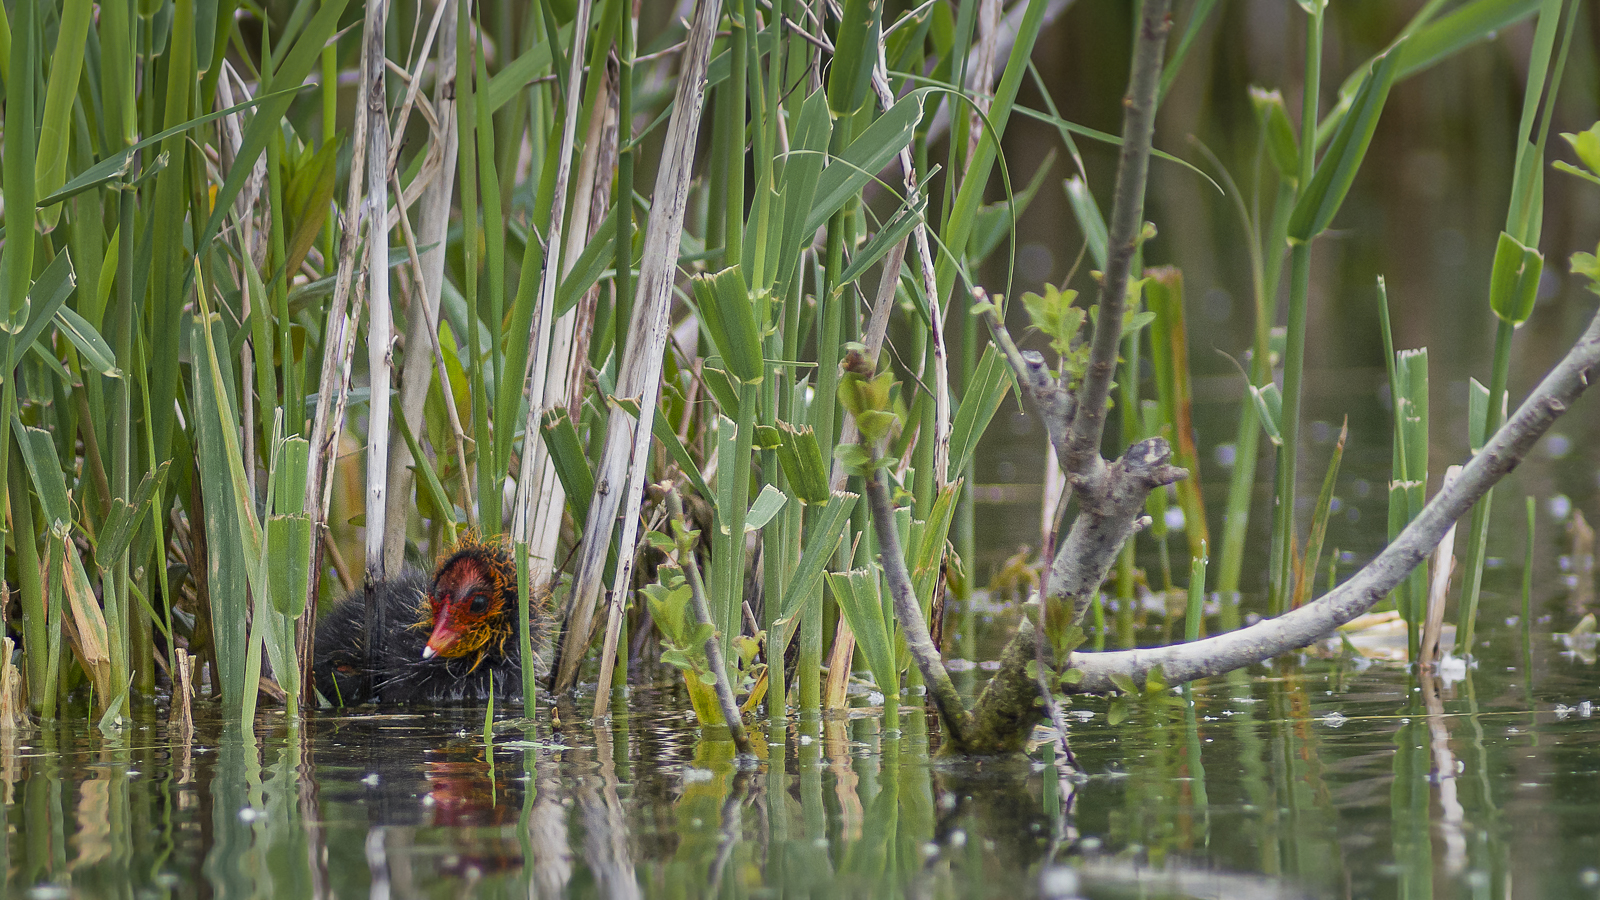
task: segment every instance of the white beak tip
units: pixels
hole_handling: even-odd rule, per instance
[[[423,659],[429,659],[437,655],[435,650],[431,645],[424,648],[421,657]]]

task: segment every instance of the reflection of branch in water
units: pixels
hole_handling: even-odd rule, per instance
[[[750,773],[740,770],[735,775],[731,790],[722,807],[721,814],[721,828],[718,850],[710,872],[710,886],[706,895],[714,896],[720,893],[720,884],[726,864],[739,840],[742,832],[741,808],[750,791]]]
[[[1083,777],[1075,762],[1055,757],[1047,764],[1056,775],[1054,787],[1047,778],[1045,790],[1056,790],[1059,800],[1059,808],[1055,811],[1053,827],[1050,832],[1050,843],[1044,858],[1046,868],[1052,864],[1063,849],[1073,847],[1081,836],[1075,824],[1075,806],[1079,795],[1077,779]],[[1047,816],[1050,811],[1046,803]]]
[[[982,766],[954,767],[935,773],[935,793],[938,815],[932,839],[936,852],[928,853],[922,869],[926,872],[964,852],[969,835],[981,836],[984,870],[1006,879],[1035,865],[1050,843],[1052,822],[1046,817],[1036,785],[1030,778],[1032,762],[1025,758],[989,758]],[[985,878],[985,871],[979,871],[967,877]]]
[[[1158,870],[1143,862],[1092,856],[1083,859],[1073,866],[1058,866],[1046,869],[1040,876],[1041,895],[1051,898],[1074,897],[1086,893],[1085,888],[1095,888],[1097,893],[1108,890],[1145,896],[1151,894],[1164,896],[1225,897],[1235,900],[1304,900],[1309,896],[1299,889],[1268,876],[1220,872],[1187,864],[1169,855]]]

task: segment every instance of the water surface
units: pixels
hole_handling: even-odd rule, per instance
[[[1526,678],[1520,629],[1500,626],[1485,633],[1480,664],[1452,682],[1353,659],[1288,659],[1153,700],[1080,698],[1066,711],[1077,768],[1039,748],[1025,762],[983,765],[937,759],[938,733],[919,712],[902,715],[903,734],[883,734],[876,716],[803,725],[769,736],[760,762],[739,764],[728,741],[701,732],[674,689],[635,691],[631,713],[594,725],[574,706],[542,707],[531,724],[501,716],[487,745],[481,708],[402,709],[376,715],[312,714],[296,732],[268,711],[248,737],[203,718],[189,737],[151,712],[106,735],[81,718],[7,737],[0,761],[7,829],[3,846],[6,897],[676,897],[865,896],[994,897],[1600,897],[1600,684],[1594,665],[1546,633],[1530,635],[1533,679]]]

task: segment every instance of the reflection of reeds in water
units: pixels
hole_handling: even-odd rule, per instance
[[[629,846],[629,831],[627,815],[617,791],[617,775],[613,755],[612,741],[615,730],[598,724],[593,730],[598,768],[594,775],[579,778],[575,787],[576,800],[584,832],[583,845],[584,861],[598,883],[601,896],[626,900],[642,896]]]
[[[533,779],[534,793],[527,798],[519,824],[530,871],[530,886],[536,890],[538,896],[563,896],[573,877],[573,857],[568,837],[566,794],[557,761],[547,752],[528,750],[525,758],[530,758],[529,774]]]
[[[1138,760],[1118,779],[1085,781],[1060,835],[1051,836],[1055,817],[1038,801],[1042,783],[1024,760],[1015,767],[931,761],[926,711],[907,708],[900,738],[887,737],[871,718],[834,723],[828,739],[771,743],[764,770],[741,768],[728,740],[695,739],[695,729],[635,724],[631,749],[610,726],[568,728],[559,734],[502,732],[493,778],[477,737],[458,734],[465,715],[439,728],[427,714],[378,722],[350,717],[320,719],[299,732],[221,739],[202,715],[191,780],[166,776],[177,765],[177,734],[152,728],[155,740],[109,741],[91,728],[37,741],[56,760],[76,760],[63,790],[66,769],[40,755],[25,756],[9,847],[12,869],[90,896],[108,895],[119,882],[145,889],[151,871],[213,893],[234,896],[359,896],[386,887],[393,897],[448,890],[454,896],[522,895],[530,882],[538,896],[754,895],[765,890],[789,896],[1026,896],[1053,839],[1076,865],[1084,836],[1106,839],[1106,856],[1133,867],[1160,858],[1169,872],[1206,858],[1216,870],[1249,869],[1234,841],[1260,844],[1272,863],[1295,862],[1296,840],[1321,853],[1328,825],[1313,805],[1288,795],[1306,791],[1306,745],[1282,742],[1288,729],[1242,715],[1232,723],[1198,724],[1202,737],[1219,739],[1216,774],[1193,766],[1195,716],[1175,709],[1135,714],[1118,737]],[[1272,844],[1230,831],[1244,792],[1230,772],[1227,733],[1270,728],[1276,744],[1243,753],[1245,767],[1266,757],[1282,768],[1265,786],[1273,798],[1249,819],[1265,827],[1281,805],[1296,805]],[[1110,836],[1100,830],[1106,804],[1121,810],[1124,791],[1130,800]],[[1098,721],[1078,732],[1093,743],[1108,727]],[[618,774],[622,756],[632,754],[637,777]],[[1211,813],[1195,780],[1205,777],[1213,791]],[[1104,871],[1090,885],[1120,883]],[[1218,883],[1248,887],[1248,877]]]

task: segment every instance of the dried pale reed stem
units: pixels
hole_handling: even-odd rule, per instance
[[[447,372],[440,342],[437,315],[438,295],[428,298],[426,274],[418,254],[416,237],[411,228],[408,214],[401,208],[399,222],[418,292],[415,296],[420,328],[411,328],[410,333],[426,332],[432,353],[433,371],[437,375],[446,411],[458,467],[463,476],[463,495],[470,498],[470,468],[465,449],[465,434]],[[389,468],[391,488],[388,533],[385,539],[385,568],[398,570],[403,555],[406,522],[403,507],[409,497],[411,455],[405,441],[401,440],[392,445]],[[425,399],[428,380],[424,377],[416,377],[422,385],[414,419],[402,399],[402,415],[412,433],[420,438],[422,403]],[[413,361],[422,373],[430,370],[420,365],[420,357],[407,355],[408,366],[402,377],[402,398]],[[470,526],[476,526],[476,508],[469,500],[465,505]],[[405,480],[396,485],[396,463],[398,459],[406,472]],[[391,171],[390,183],[399,194],[398,175]],[[408,341],[408,345],[413,351],[420,350]],[[396,512],[397,500],[402,509]]]
[[[1436,665],[1439,660],[1443,622],[1448,589],[1454,564],[1453,554],[1456,526],[1452,524],[1434,551],[1432,559],[1432,569],[1426,616],[1419,646],[1419,663],[1425,666]],[[1458,477],[1462,467],[1457,464],[1447,468],[1440,490],[1449,486]]]
[[[350,303],[361,227],[359,221],[342,223],[334,291],[328,308],[317,406],[312,424],[306,493],[302,508],[312,513],[313,545],[310,559],[306,610],[296,625],[296,643],[302,667],[302,684],[308,693],[314,684],[310,672],[323,551],[326,546],[327,516],[331,501],[332,477],[337,460],[336,446],[344,424],[356,325],[361,303]],[[366,165],[368,116],[354,117],[351,172],[363,171]],[[353,210],[359,207],[363,193],[362,178],[350,177],[344,209]]]
[[[385,611],[374,597],[375,586],[384,579],[383,539],[386,504],[390,406],[389,397],[393,362],[387,238],[387,207],[389,128],[383,61],[385,57],[384,26],[389,8],[386,0],[369,0],[366,16],[366,40],[363,58],[364,109],[367,120],[369,147],[365,169],[366,180],[368,328],[368,374],[370,386],[367,445],[365,593],[367,665],[375,669],[380,649],[378,638],[385,633]]]
[[[194,657],[181,647],[177,652],[177,687],[174,698],[175,707],[178,711],[178,727],[184,735],[192,734],[194,729],[192,708],[193,686],[193,671]]]
[[[12,733],[27,723],[21,684],[21,674],[13,662],[14,642],[12,638],[0,636],[0,733]],[[9,602],[9,589],[3,589],[0,601]]]
[[[396,218],[401,224],[417,285],[415,306],[410,311],[406,341],[409,352],[401,374],[400,413],[414,435],[420,435],[427,391],[434,368],[423,364],[418,350],[426,339],[432,347],[441,386],[449,383],[443,372],[438,333],[438,311],[443,285],[443,269],[459,144],[456,114],[457,13],[455,0],[446,0],[439,5],[437,53],[428,157],[439,156],[441,177],[435,177],[421,197],[417,234],[413,236],[405,202],[397,203]],[[397,570],[403,561],[408,503],[412,495],[412,457],[404,439],[391,441],[388,478],[390,488],[384,545],[386,570]],[[444,395],[467,497],[471,495],[470,469],[466,467],[463,434],[452,391],[444,390]],[[395,197],[402,197],[392,158],[389,169]],[[476,505],[465,502],[469,525],[476,525]],[[421,79],[413,78],[408,103]],[[391,157],[403,146],[398,142],[393,145]],[[417,251],[419,244],[429,249]]]

